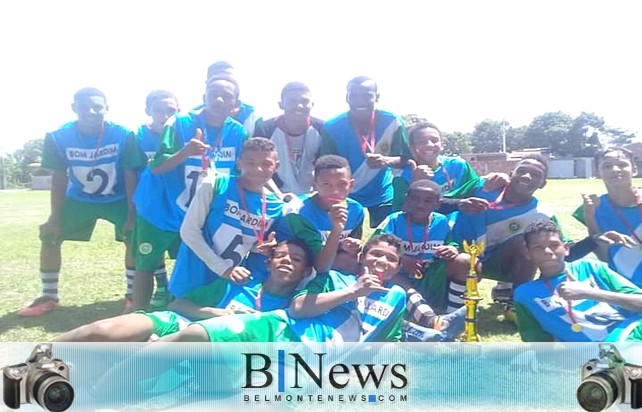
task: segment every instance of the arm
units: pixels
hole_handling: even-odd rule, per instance
[[[330,220],[332,224],[332,229],[322,249],[315,259],[315,269],[321,273],[327,272],[331,268],[337,253],[341,234],[345,226],[347,220],[348,212],[346,204],[338,204],[332,205],[329,214]]]
[[[66,171],[58,170],[54,170],[52,178],[52,187],[50,197],[51,210],[49,218],[49,222],[59,224],[61,215],[62,205],[65,199],[68,182]]]
[[[159,150],[150,163],[150,169],[153,174],[160,174],[168,172],[185,162],[186,159],[191,156],[201,155],[210,147],[202,141],[203,137],[203,133],[201,129],[196,129],[196,133],[187,145],[180,147],[173,125],[166,125],[164,129]]]
[[[596,288],[591,286],[585,282],[571,281],[567,281],[560,284],[558,288],[559,295],[565,299],[571,300],[590,299],[602,302],[625,309],[629,311],[638,313],[642,312],[642,291],[639,293],[626,293]]]

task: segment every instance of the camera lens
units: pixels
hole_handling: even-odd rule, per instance
[[[69,408],[73,402],[74,398],[74,392],[72,387],[68,381],[62,376],[53,373],[49,373],[40,377],[34,386],[35,399],[41,407],[52,412],[62,412]]]
[[[580,385],[577,390],[577,399],[581,407],[588,412],[600,412],[605,410],[610,407],[619,396],[619,389],[616,379],[608,372],[599,372],[585,379]]]

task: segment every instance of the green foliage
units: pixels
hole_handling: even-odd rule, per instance
[[[13,154],[3,154],[2,165],[0,165],[0,176],[4,173],[6,177],[6,188],[18,188],[27,186],[31,183],[31,179],[34,174],[43,174],[40,170],[39,166],[42,160],[43,147],[44,143],[44,139],[35,139],[26,142],[21,149],[16,150]]]
[[[552,153],[557,154],[562,156],[571,155],[571,144],[569,143],[568,136],[573,124],[573,118],[560,111],[546,113],[535,117],[528,127],[526,134],[526,147],[539,148],[547,147],[551,149]]]
[[[468,133],[464,133],[456,131],[452,133],[445,133],[442,135],[443,147],[443,153],[446,155],[459,155],[465,153],[470,153],[472,149],[471,140],[471,135]]]

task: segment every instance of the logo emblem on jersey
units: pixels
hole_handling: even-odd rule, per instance
[[[520,221],[516,220],[511,220],[507,222],[507,227],[510,232],[515,233],[519,232],[522,228],[522,224]]]
[[[147,255],[151,253],[153,249],[153,247],[150,243],[146,242],[140,244],[138,249],[140,254],[145,255]]]
[[[389,151],[390,147],[391,146],[387,143],[384,143],[380,145],[380,152],[385,154]]]

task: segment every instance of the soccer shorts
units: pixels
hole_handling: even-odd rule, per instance
[[[512,278],[509,272],[502,264],[502,256],[503,248],[500,246],[485,257],[482,263],[481,279],[490,279],[502,282],[512,282]]]
[[[165,251],[168,251],[169,256],[174,259],[176,257],[180,243],[180,236],[178,232],[166,231],[160,229],[140,216],[137,216],[132,238],[133,249],[135,258],[135,269],[145,272],[154,272],[163,260]]]
[[[165,336],[178,332],[188,326],[191,322],[190,320],[172,311],[160,311],[150,312],[138,311],[135,313],[140,313],[146,315],[153,322],[153,333],[157,335],[159,338]]]
[[[300,340],[290,328],[287,320],[287,316],[283,310],[276,311],[224,316],[212,318],[194,323],[203,327],[206,331],[211,342],[300,342]]]
[[[59,239],[49,235],[45,236],[40,236],[40,240],[46,243],[57,243],[65,240],[76,241],[90,241],[98,219],[102,219],[114,224],[115,235],[115,239],[122,242],[125,238],[122,231],[126,222],[128,213],[127,201],[123,199],[115,202],[105,203],[94,203],[82,202],[66,197],[63,202],[61,213],[61,233]]]

